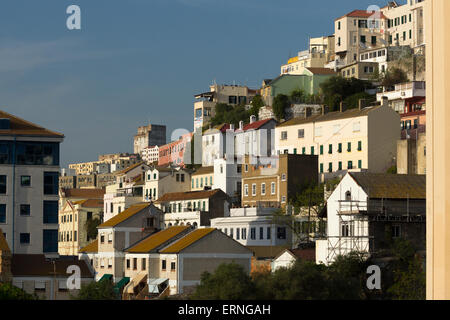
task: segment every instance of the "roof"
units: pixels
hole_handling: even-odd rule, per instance
[[[160,251],[160,253],[178,253],[191,245],[199,240],[203,238],[211,233],[217,229],[213,228],[203,228],[201,229],[197,229],[191,232],[168,247]]]
[[[74,202],[73,204],[78,205],[79,205],[84,208],[103,208],[104,204],[103,200],[97,199],[85,199],[87,200],[82,200]]]
[[[282,253],[286,252],[286,251],[290,253],[294,258],[309,261],[316,261],[315,248],[309,248],[307,249],[288,249],[285,251],[279,254],[275,259],[277,259]]]
[[[272,119],[268,119],[256,121],[252,123],[245,125],[244,124],[243,131],[253,130],[251,129],[256,130],[260,128],[264,125],[272,121],[273,121],[277,122],[275,120],[271,118]]]
[[[32,136],[51,137],[60,138],[64,138],[63,134],[57,132],[51,131],[40,126],[0,110],[0,119],[9,119],[10,123],[10,129],[0,129],[0,135],[11,135]]]
[[[1,228],[0,231],[0,251],[9,252],[10,252],[10,249],[6,240],[3,234],[3,232]]]
[[[105,190],[103,189],[75,189],[71,188],[73,189],[62,189],[62,193],[64,193],[65,197],[68,198],[72,198],[91,199],[103,199],[105,194]]]
[[[171,201],[188,200],[192,200],[209,198],[219,193],[221,193],[227,195],[220,189],[215,189],[215,190],[193,191],[189,192],[185,192],[167,193],[165,194],[156,201],[158,203]]]
[[[125,174],[138,167],[145,164],[145,162],[143,161],[136,163],[116,173],[116,175],[121,175]]]
[[[131,253],[146,253],[151,251],[157,248],[190,228],[187,226],[175,226],[158,232],[153,234],[134,245],[126,250],[124,251]]]
[[[32,276],[44,276],[46,277],[53,276],[55,266],[56,275],[67,277],[71,276],[67,272],[68,266],[77,265],[80,269],[81,273],[81,277],[86,278],[86,277],[90,278],[95,277],[84,260],[80,260],[75,256],[61,256],[55,260],[55,265],[51,260],[47,260],[43,254],[14,254],[12,258],[11,267],[11,271],[14,277],[25,276],[23,277]]]
[[[204,135],[209,134],[213,134],[218,132],[216,131],[219,131],[223,133],[227,133],[225,132],[230,129],[230,124],[222,124],[215,126],[212,128],[207,130],[202,134]]]
[[[80,249],[79,252],[80,253],[97,253],[98,251],[98,241],[97,239],[95,240],[86,246]]]
[[[210,166],[206,167],[201,167],[196,170],[192,175],[193,176],[207,174],[214,173],[214,166]]]
[[[383,198],[388,199],[426,199],[426,175],[411,175],[389,174],[382,174],[362,172],[350,173],[349,174],[363,190],[367,193],[369,197],[379,199]]]
[[[308,67],[304,69],[306,69],[310,71],[312,73],[318,75],[334,75],[337,73],[333,70],[328,68],[318,68]]]
[[[141,203],[143,204],[138,204],[130,206],[130,207],[117,215],[98,226],[97,228],[106,228],[113,227],[117,225],[130,218],[136,214],[147,208],[152,204],[148,203]]]
[[[286,247],[280,246],[247,246],[247,248],[251,250],[256,258],[273,258],[275,257],[286,249]]]
[[[345,17],[352,17],[365,18],[369,18],[373,16],[373,15],[377,13],[375,11],[363,10],[353,10],[353,11],[347,14],[336,19],[335,20],[335,21],[341,19]],[[387,19],[387,17],[381,12],[379,12],[381,20],[382,19]]]
[[[361,110],[359,108],[351,109],[347,110],[343,112],[338,111],[334,112],[330,112],[323,115],[322,114],[318,115],[313,115],[307,118],[303,117],[299,117],[291,119],[280,124],[276,127],[286,127],[290,126],[310,123],[319,122],[331,121],[350,118],[365,116],[371,111],[378,109],[383,106],[378,106],[374,107],[368,107]]]

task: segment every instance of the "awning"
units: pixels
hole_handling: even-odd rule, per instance
[[[112,280],[113,276],[112,274],[105,274],[100,278],[99,282],[105,280]]]
[[[163,283],[169,280],[168,278],[159,278],[157,279],[149,279],[148,281],[149,289],[149,293],[153,293],[158,294],[160,293],[159,290],[158,286]]]
[[[114,291],[117,293],[119,293],[121,289],[129,283],[130,279],[129,277],[123,277],[119,282],[118,281],[114,287]]]

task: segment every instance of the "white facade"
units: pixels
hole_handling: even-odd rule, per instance
[[[274,272],[279,269],[282,268],[289,268],[293,266],[297,260],[297,259],[292,253],[287,250],[284,251],[284,252],[275,259],[273,261],[271,267],[272,272]]]
[[[202,166],[204,167],[213,166],[215,160],[223,157],[226,151],[225,146],[226,137],[226,133],[220,131],[216,129],[209,129],[202,137]]]
[[[188,171],[178,168],[162,168],[154,167],[147,170],[145,177],[145,183],[143,191],[143,201],[154,201],[162,196],[167,193],[176,192],[183,192],[190,191],[191,179],[191,175]]]
[[[141,154],[142,160],[149,164],[149,163],[158,162],[159,158],[159,147],[157,146],[153,146],[151,147],[147,147],[142,150]]]
[[[214,162],[214,175],[212,189],[220,189],[231,197],[237,196],[241,194],[242,186],[241,180],[242,178],[242,165],[233,159],[233,160],[228,161],[225,159],[215,159]]]
[[[211,219],[211,227],[216,228],[245,246],[292,246],[292,235],[289,228],[284,225],[277,225],[273,220],[273,214],[278,209],[272,208],[256,208],[238,208],[230,210],[230,216],[222,218]]]

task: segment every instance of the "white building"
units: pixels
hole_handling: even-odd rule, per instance
[[[220,189],[223,191],[233,199],[238,198],[236,199],[240,200],[242,188],[242,164],[238,163],[236,159],[226,160],[228,159],[215,159],[214,162],[214,175],[212,189]]]
[[[0,110],[0,227],[3,231],[12,254],[31,254],[58,253],[58,199],[60,160],[60,144],[64,138],[62,134],[51,131]]]
[[[408,109],[411,109],[411,105],[419,102],[423,103],[423,101],[426,96],[426,82],[422,81],[413,81],[410,82],[398,84],[393,88],[383,88],[384,92],[377,93],[377,100],[382,101],[383,97],[387,97],[389,106],[397,112],[401,114],[406,113]]]
[[[229,216],[211,219],[211,227],[218,229],[245,246],[262,246],[266,247],[283,246],[292,247],[292,232],[286,225],[278,224],[274,221],[273,215],[277,208],[261,208],[255,207],[253,208],[234,208],[230,210]]]
[[[218,159],[223,158],[226,152],[226,142],[227,136],[233,138],[234,125],[223,124],[207,130],[203,133],[202,138],[202,166],[204,167],[213,166],[214,160]],[[227,130],[230,134],[227,135]],[[230,133],[231,129],[231,135]]]
[[[187,170],[176,167],[151,166],[146,172],[145,177],[145,183],[143,193],[143,201],[153,201],[157,200],[166,193],[190,191],[191,172]]]
[[[141,156],[142,160],[148,164],[156,162],[160,161],[159,160],[159,147],[157,146],[150,146],[152,147],[147,147],[142,150],[141,152]]]

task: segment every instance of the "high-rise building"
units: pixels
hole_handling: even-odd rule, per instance
[[[150,125],[138,127],[138,131],[134,138],[134,154],[140,154],[145,148],[153,146],[160,146],[166,144],[166,126],[162,125],[148,124]]]

